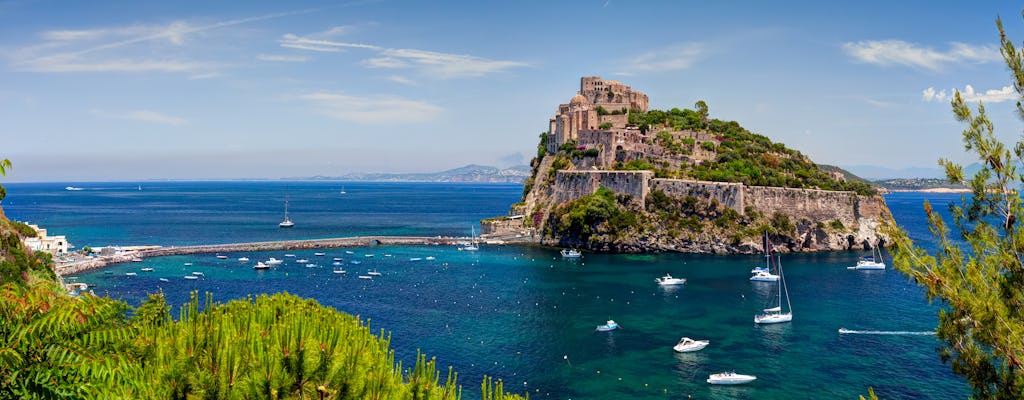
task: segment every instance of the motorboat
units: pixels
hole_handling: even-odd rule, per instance
[[[345,254],[350,254],[348,255],[354,254],[354,252],[349,250],[347,250],[346,249]]]
[[[603,332],[615,330],[619,328],[619,325],[613,320],[609,320],[603,325],[599,325],[596,327],[596,331]]]
[[[574,249],[564,249],[560,251],[562,258],[580,258],[583,254],[579,251]]]
[[[144,268],[141,268],[141,271],[146,272],[150,272],[154,271],[154,268],[148,267]]]
[[[271,266],[276,265],[282,264],[284,260],[280,260],[273,257],[271,257],[264,263]]]
[[[197,280],[198,278],[198,276],[192,275],[188,275],[184,276],[184,279],[191,280]]]
[[[364,257],[367,258],[372,258],[376,256],[373,254],[364,254]]]
[[[851,333],[854,331],[846,329],[841,327],[841,328],[838,329],[838,333],[841,334],[846,334]]]
[[[225,255],[216,255],[216,258],[219,259],[226,259],[229,258]]]
[[[344,273],[348,272],[343,269],[337,269],[333,270],[333,273],[338,274],[346,274]]]
[[[673,278],[670,274],[666,274],[665,276],[654,279],[658,284],[663,286],[676,285],[681,285],[685,284],[686,280],[685,278]]]
[[[253,269],[261,270],[262,269],[268,269],[271,267],[270,266],[262,262],[260,262],[258,261],[256,265],[253,266]]]
[[[66,189],[64,190],[71,191],[79,191],[84,189],[72,186],[68,186],[64,188]]]
[[[138,274],[134,272],[128,272],[124,275],[129,276],[135,276]]]
[[[676,352],[684,353],[682,352],[692,352],[700,350],[707,346],[711,342],[707,340],[694,340],[687,337],[683,337],[673,348]]]
[[[339,261],[335,261],[331,263],[333,264],[331,265],[335,266],[339,266],[343,264]]]
[[[724,372],[710,375],[706,383],[721,385],[732,385],[749,383],[757,379],[756,376],[739,374],[732,372]]]
[[[427,256],[426,258],[425,256],[425,260],[431,261],[429,260],[435,260],[435,257],[431,256]]]
[[[197,276],[202,276],[205,274],[202,272],[192,272],[192,275]]]
[[[357,260],[350,260],[349,263],[355,265],[361,264],[361,261]]]
[[[325,253],[321,252],[317,252],[313,254],[315,255],[313,256],[325,256]]]
[[[184,266],[191,266],[194,264],[190,262],[186,262],[185,264],[184,262]]]
[[[296,256],[293,254],[288,253],[290,254],[285,254],[284,257],[294,258]]]
[[[333,260],[334,261],[339,262],[337,261],[342,261],[342,259],[338,257],[334,257]]]
[[[251,260],[247,257],[241,257],[237,259],[237,261],[242,262],[247,262]]]
[[[161,282],[169,282],[169,279],[165,278],[159,278],[158,280]]]
[[[307,263],[310,261],[307,259],[298,259],[294,261],[298,263]]]
[[[314,268],[318,267],[318,265],[313,263],[309,263],[304,266],[307,268]]]
[[[754,324],[767,324],[788,322],[792,321],[792,309],[785,280],[781,265],[781,261],[777,258],[777,267],[781,278],[778,285],[779,289],[776,297],[774,301],[775,306],[764,309],[762,314],[754,315]],[[781,300],[784,292],[785,293],[787,312],[783,313]]]
[[[372,276],[364,275],[359,275],[358,277],[359,279],[363,279],[372,280]]]
[[[374,269],[368,272],[367,275],[374,276],[380,276],[383,274]]]
[[[413,262],[417,261],[421,261],[423,259],[419,257],[412,257],[414,258],[410,258],[409,261]]]

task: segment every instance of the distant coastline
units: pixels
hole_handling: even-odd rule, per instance
[[[968,193],[972,190],[968,188],[928,188],[926,189],[890,189],[889,192],[909,192],[932,193]]]

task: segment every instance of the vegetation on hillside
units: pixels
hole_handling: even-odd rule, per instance
[[[982,165],[981,169],[967,178],[961,165],[941,159],[949,182],[968,186],[973,193],[961,198],[961,205],[950,205],[953,221],[950,227],[927,201],[924,208],[932,232],[938,237],[938,249],[932,254],[913,244],[905,231],[893,225],[888,226],[893,241],[894,266],[925,288],[927,298],[942,302],[936,334],[943,344],[939,351],[942,360],[951,364],[953,372],[964,377],[973,389],[975,399],[1024,399],[1024,225],[1024,207],[1018,187],[1024,180],[1017,166],[1024,161],[1024,141],[1018,141],[1011,150],[996,138],[993,125],[981,103],[972,111],[957,90],[951,103],[955,118],[967,126],[962,134],[965,148],[975,154]],[[1018,116],[1024,119],[1024,53],[1007,40],[1001,21],[997,20],[1001,41],[1001,53],[1010,71],[1018,98],[1017,106]]]

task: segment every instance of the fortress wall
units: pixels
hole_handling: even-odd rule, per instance
[[[742,214],[744,213],[744,185],[740,183],[732,183],[671,179],[652,179],[651,190],[659,190],[668,195],[682,197],[691,196],[706,201],[714,200],[721,204]]]
[[[761,212],[769,216],[776,212],[780,212],[788,215],[810,219],[811,221],[827,223],[837,219],[848,225],[857,223],[860,217],[878,217],[882,208],[881,201],[869,197],[859,196],[854,192],[847,192],[753,186],[746,186],[744,190],[744,198],[747,206],[753,206]]]
[[[626,126],[628,122],[628,115],[624,114],[618,115],[608,115],[598,116],[598,124],[607,123],[605,122],[611,123],[613,127],[618,128],[622,128]],[[611,109],[607,111],[612,111]]]
[[[648,184],[654,174],[650,171],[557,171],[554,195],[556,202],[563,202],[572,200],[595,193],[601,185],[620,194],[629,194],[642,203],[649,191]]]

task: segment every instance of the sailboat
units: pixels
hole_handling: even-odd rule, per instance
[[[288,199],[286,196],[285,203],[285,210],[284,219],[283,221],[279,223],[279,227],[282,228],[292,228],[295,224],[289,219],[288,214]]]
[[[470,251],[475,251],[479,250],[476,237],[475,234],[475,227],[471,227],[471,238],[472,238],[470,243],[463,247],[463,250]]]
[[[340,194],[344,195],[345,193],[346,195],[346,192],[344,187],[343,185],[340,191]]]
[[[872,246],[872,254],[869,256],[865,256],[860,259],[855,266],[847,267],[847,269],[864,270],[883,270],[887,267],[882,258],[880,250],[877,246]]]
[[[774,282],[779,280],[779,275],[772,274],[770,271],[771,257],[771,245],[766,232],[765,233],[765,245],[764,249],[765,253],[765,267],[756,267],[751,270],[752,275],[749,281],[762,282]]]
[[[776,263],[780,278],[778,286],[779,290],[775,301],[773,302],[777,306],[764,309],[764,314],[755,315],[754,320],[755,324],[766,324],[788,322],[792,321],[792,310],[788,293],[788,289],[785,283],[784,275],[782,270],[780,256],[777,256]],[[783,292],[785,292],[786,303],[787,307],[787,312],[783,314],[781,304]]]

